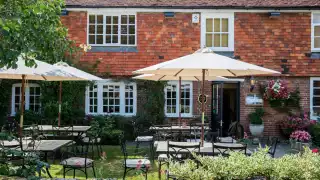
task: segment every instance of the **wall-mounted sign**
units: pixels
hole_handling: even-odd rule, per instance
[[[245,101],[246,101],[246,105],[262,106],[263,104],[263,99],[261,95],[260,94],[250,93],[252,94],[247,94]]]
[[[200,21],[200,14],[192,14],[192,23],[199,23]]]
[[[204,103],[208,102],[207,101],[207,96],[205,95],[200,94],[198,97],[198,101],[201,105],[202,101],[202,99],[204,99]]]

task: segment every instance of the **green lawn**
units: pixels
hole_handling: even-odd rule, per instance
[[[103,160],[97,157],[95,159],[95,164],[96,174],[97,178],[113,178],[122,179],[124,169],[122,163],[123,165],[123,155],[120,149],[120,146],[103,146],[103,150],[106,154],[107,158]],[[63,171],[62,166],[58,165],[59,161],[55,161],[53,164],[51,163],[50,173],[54,176],[52,177],[63,178]],[[152,162],[151,168],[148,174],[148,180],[158,179],[158,172],[157,161]],[[134,170],[127,173],[126,179],[132,180],[136,180],[145,179],[142,172]],[[84,173],[80,171],[76,171],[76,179],[85,179]],[[141,154],[148,154],[149,150],[148,148],[140,148]],[[92,167],[88,171],[88,179],[93,178]],[[129,155],[133,153],[135,147],[131,146],[132,147],[128,147],[128,151]],[[67,173],[67,178],[73,178],[73,171]],[[139,156],[131,156],[131,158]],[[163,180],[165,175],[162,175]]]

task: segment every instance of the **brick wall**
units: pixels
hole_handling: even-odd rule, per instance
[[[244,125],[246,132],[249,132],[249,125],[248,114],[254,111],[257,106],[249,106],[245,104],[245,98],[248,93],[260,93],[259,90],[259,84],[265,81],[274,79],[273,77],[263,78],[256,78],[257,82],[254,91],[250,92],[250,84],[249,79],[242,83],[240,89],[240,121],[242,125]],[[284,77],[280,79],[285,80],[288,84],[289,90],[295,91],[297,87],[300,92],[300,96],[301,98],[300,102],[301,110],[306,112],[310,112],[309,106],[310,100],[309,96],[310,86],[310,79],[307,77]],[[279,128],[277,122],[283,119],[287,114],[285,112],[271,108],[268,102],[264,101],[264,105],[263,107],[266,113],[264,117],[264,127],[265,125],[264,135],[271,136],[280,136]],[[289,108],[294,112],[299,112],[299,110],[295,108]]]
[[[98,72],[103,75],[107,72],[114,76],[118,76],[131,75],[132,71],[165,61],[186,55],[195,52],[200,46],[200,24],[192,24],[192,13],[176,13],[174,18],[165,18],[163,13],[137,13],[137,48],[138,52],[88,52],[80,58],[81,64],[94,64],[98,59],[101,63],[98,66]],[[68,16],[63,16],[62,21],[69,30],[69,36],[79,44],[83,43],[86,44],[87,36],[87,12],[70,12]]]
[[[312,61],[305,54],[311,52],[311,13],[283,13],[281,12],[280,18],[269,18],[268,13],[235,13],[235,24],[234,28],[235,36],[235,55],[240,56],[241,60],[251,63],[264,66],[264,67],[280,71],[282,71],[288,68],[287,74],[298,76],[305,76],[320,75],[319,67],[320,65],[319,61]]]

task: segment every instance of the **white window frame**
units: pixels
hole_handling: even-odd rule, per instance
[[[234,13],[232,12],[228,13],[202,13],[201,16],[201,46],[202,48],[206,47],[206,19],[209,18],[227,18],[228,20],[228,31],[229,29],[228,36],[228,47],[208,47],[206,48],[210,48],[215,51],[234,51]]]
[[[126,12],[122,13],[116,12],[103,13],[95,12],[90,12],[88,13],[87,14],[87,44],[88,44],[91,46],[98,46],[96,47],[103,46],[127,46],[131,47],[133,46],[137,46],[137,13],[130,12]],[[89,17],[91,15],[103,15],[103,43],[101,44],[89,44]],[[126,16],[133,15],[135,16],[135,44],[121,44],[121,16],[124,15],[128,15]],[[106,16],[118,16],[118,43],[105,43],[106,31]]]
[[[165,96],[164,111],[166,116],[169,117],[179,117],[179,108],[182,108],[180,107],[179,106],[179,99],[180,94],[179,83],[178,81],[168,81],[167,84],[170,85],[176,85],[177,92],[176,97],[176,113],[167,113],[167,107],[166,109],[167,103],[166,95],[167,91],[167,89],[165,86],[164,90]],[[183,81],[182,80],[181,85],[189,84],[190,86],[190,112],[188,113],[181,113],[181,117],[193,117],[193,85],[192,81]]]
[[[316,48],[314,47],[315,43],[314,45],[315,41],[314,43],[315,31],[315,26],[320,26],[320,23],[313,23],[314,16],[315,14],[320,15],[320,13],[318,12],[316,13],[312,13],[311,20],[311,51],[314,52],[320,52],[320,48]]]
[[[25,110],[29,110],[30,106],[30,87],[40,87],[40,85],[33,83],[28,83],[27,85],[26,83],[25,90]],[[12,85],[12,92],[11,96],[12,94],[11,101],[11,116],[13,116],[18,112],[15,112],[15,89],[16,87],[20,87],[21,89],[22,85],[21,83],[17,83]],[[21,102],[22,93],[20,96],[20,100]],[[41,101],[40,103],[40,109],[41,107]],[[41,90],[40,92],[40,97],[41,95]]]
[[[136,115],[137,109],[137,87],[136,83],[132,82],[128,83],[122,82],[117,82],[110,80],[102,80],[104,81],[99,81],[95,82],[95,85],[97,85],[97,100],[98,98],[97,105],[98,105],[97,109],[97,113],[93,113],[89,112],[89,105],[90,101],[89,96],[89,85],[86,89],[86,93],[85,94],[86,98],[85,109],[86,114],[95,115],[115,115],[132,116]],[[115,85],[120,86],[120,112],[118,113],[104,113],[103,110],[103,85]],[[125,113],[125,86],[127,85],[132,85],[133,87],[133,113]]]
[[[320,118],[320,116],[313,116],[313,106],[314,108],[313,103],[313,98],[315,95],[313,93],[314,88],[313,85],[314,81],[320,81],[320,77],[311,77],[310,80],[310,118],[313,120],[318,120],[316,119]],[[319,94],[318,96],[320,97]],[[318,89],[320,89],[319,87]]]

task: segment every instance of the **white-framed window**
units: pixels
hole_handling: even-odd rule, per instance
[[[319,118],[320,118],[320,77],[316,77],[314,78],[310,78],[310,113],[311,119],[316,120]]]
[[[165,92],[165,112],[166,116],[171,117],[178,117],[179,115],[179,98],[181,95],[181,108],[180,106],[181,112],[181,116],[184,117],[191,117],[192,115],[193,101],[193,91],[192,82],[188,82],[184,81],[181,84],[181,91],[180,93],[178,81],[169,81],[167,85],[164,90]]]
[[[137,37],[136,18],[136,14],[121,14],[117,13],[101,14],[90,14],[89,12],[88,17],[88,37],[87,35],[88,43],[92,46],[135,46]]]
[[[41,95],[41,90],[39,85],[37,84],[26,84],[25,91],[25,109],[27,110],[31,110],[36,112],[40,112],[41,110],[41,103],[40,99]],[[21,106],[21,85],[22,87],[21,83],[17,83],[12,85],[12,94],[11,109],[11,113],[12,117],[14,115],[20,110]]]
[[[312,31],[311,40],[311,44],[312,42],[311,48],[312,46],[312,51],[319,52],[320,52],[320,13],[313,13],[312,16],[312,28],[311,33]]]
[[[130,116],[136,114],[136,106],[137,88],[136,83],[114,82],[110,80],[105,81],[100,81],[89,87],[87,87],[86,94],[86,114],[109,114],[126,115]]]
[[[234,13],[204,13],[202,14],[201,23],[201,41],[202,47],[207,47],[211,48],[215,51],[233,51],[234,49]]]

